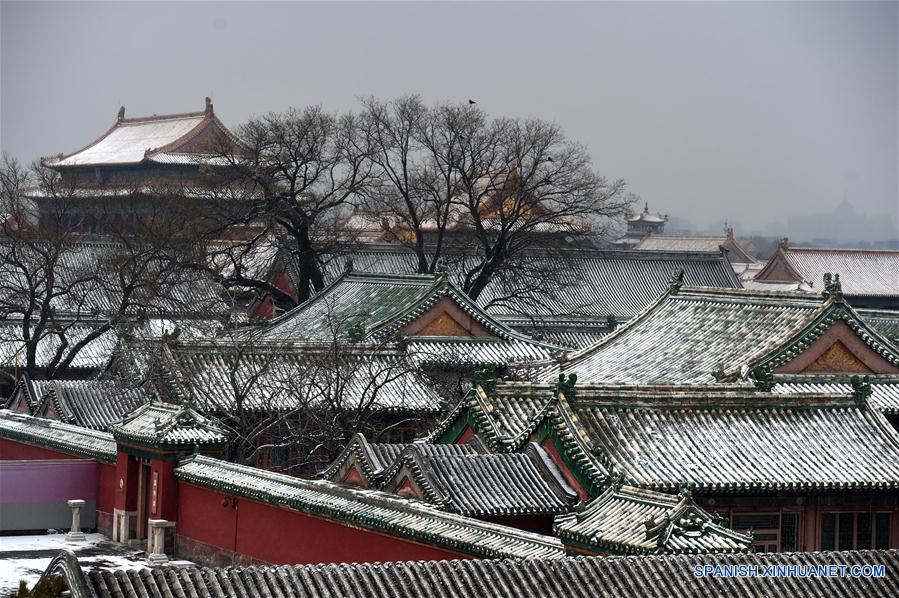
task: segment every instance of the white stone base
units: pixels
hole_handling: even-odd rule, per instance
[[[157,565],[165,564],[169,562],[167,555],[159,553],[154,554],[149,554],[147,558],[148,564],[152,566]]]
[[[66,535],[66,540],[69,542],[83,542],[87,539],[83,532],[68,532]]]

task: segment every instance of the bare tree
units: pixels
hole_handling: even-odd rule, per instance
[[[261,340],[253,329],[233,330],[211,341],[180,341],[169,339],[162,343],[141,343],[143,377],[127,369],[129,379],[153,382],[167,401],[176,402],[188,397],[202,412],[215,416],[232,435],[231,458],[238,462],[282,470],[297,475],[310,475],[324,468],[336,457],[353,434],[359,431],[375,439],[394,430],[419,429],[443,406],[420,371],[399,346],[389,341],[356,342],[337,332],[344,328],[335,321],[329,341],[287,343]]]
[[[185,215],[171,209],[178,201],[167,201],[162,190],[119,189],[106,196],[95,190],[86,193],[74,179],[64,180],[56,172],[36,165],[27,170],[6,156],[0,173],[5,217],[0,225],[0,318],[3,322],[0,337],[6,356],[31,375],[55,376],[75,365],[92,344],[113,333],[118,326],[152,316],[180,316],[186,314],[207,314],[222,303],[213,287],[172,266],[178,253],[195,251],[191,235],[185,235]],[[87,222],[103,222],[103,236],[84,235]],[[141,212],[142,217],[124,221],[120,214]]]
[[[341,225],[349,213],[352,200],[366,183],[370,168],[364,146],[358,142],[358,125],[353,114],[335,115],[315,106],[302,110],[290,109],[283,113],[272,113],[250,120],[236,131],[243,144],[238,150],[231,144],[220,151],[219,159],[229,166],[223,175],[229,184],[226,191],[227,199],[220,204],[233,207],[235,190],[242,195],[239,204],[246,207],[238,214],[244,225],[251,226],[258,233],[251,237],[257,241],[284,231],[290,236],[290,248],[295,257],[298,271],[297,298],[301,302],[325,285],[318,256],[333,250],[334,244],[343,241],[347,232]],[[234,283],[261,287],[265,292],[279,293],[281,289],[267,288],[264,282],[252,277],[242,277]]]
[[[514,258],[530,251],[574,246],[579,239],[603,232],[609,223],[623,215],[634,199],[626,194],[623,180],[607,180],[594,169],[585,147],[568,139],[559,126],[536,119],[490,119],[479,107],[458,105],[425,106],[416,95],[391,101],[365,100],[361,122],[365,147],[373,166],[373,181],[364,190],[364,211],[372,217],[380,217],[386,234],[414,250],[419,273],[433,272],[441,258],[463,255],[460,285],[469,296],[476,299],[492,281],[517,263]]]

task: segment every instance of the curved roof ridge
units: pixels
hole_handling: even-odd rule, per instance
[[[832,248],[810,247],[798,247],[790,246],[783,249],[787,253],[796,251],[801,252],[834,253],[832,252],[858,253],[875,253],[890,254],[899,256],[899,250],[891,249],[881,249],[849,248]]]
[[[206,112],[195,112],[193,113],[184,113],[172,115],[167,115],[144,117],[125,118],[118,120],[100,136],[87,144],[69,153],[61,153],[55,156],[49,156],[41,158],[41,163],[46,166],[52,167],[57,166],[63,161],[79,154],[97,145],[101,142],[109,137],[113,132],[122,127],[139,125],[157,122],[197,119],[197,124],[190,130],[192,131],[206,120]],[[178,139],[184,138],[187,134],[182,134]],[[145,149],[156,150],[159,148],[146,148]]]
[[[743,364],[750,366],[767,363],[776,360],[792,346],[812,336],[816,338],[820,336],[817,332],[820,326],[825,325],[829,328],[839,320],[845,320],[854,334],[866,345],[873,349],[883,358],[894,366],[899,367],[899,348],[888,338],[866,322],[850,304],[831,295],[807,322],[773,339],[745,358]],[[885,352],[892,353],[892,356],[882,354]],[[727,370],[732,372],[733,368]]]

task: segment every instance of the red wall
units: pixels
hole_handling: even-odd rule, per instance
[[[117,484],[116,465],[107,463],[99,463],[98,468],[97,510],[107,513],[112,514],[115,506],[115,499]]]
[[[79,456],[22,443],[12,440],[0,438],[0,460],[31,460],[54,459],[78,459],[85,458]]]
[[[564,461],[551,438],[547,438],[541,445],[546,451],[561,473],[570,486],[577,492],[581,500],[586,500],[590,498],[587,492],[574,476]]]
[[[301,564],[414,560],[437,560],[467,558],[464,555],[340,524],[294,511],[237,497],[236,509],[231,496],[185,483],[179,483],[179,502],[178,533],[191,539],[273,564]]]

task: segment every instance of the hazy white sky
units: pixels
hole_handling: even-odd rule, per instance
[[[899,156],[897,2],[718,3],[344,3],[4,2],[1,9],[0,146],[23,160],[76,149],[110,127],[121,103],[130,115],[202,110],[204,96],[212,94],[218,115],[234,126],[253,114],[316,103],[335,109],[352,109],[360,95],[394,96],[416,91],[430,101],[474,99],[492,114],[536,116],[560,122],[571,136],[587,144],[602,173],[623,178],[653,208],[707,227],[727,218],[747,231],[781,233],[803,213],[831,213],[847,199],[875,237],[899,236]]]

